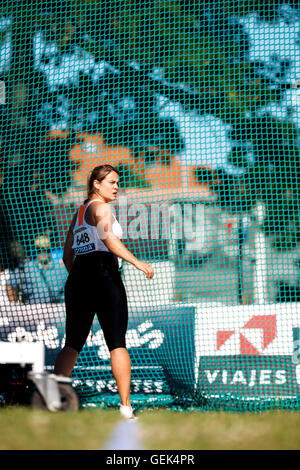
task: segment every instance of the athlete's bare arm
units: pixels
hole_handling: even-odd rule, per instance
[[[73,248],[72,250],[73,240],[73,229],[75,225],[77,215],[77,211],[74,215],[68,231],[64,247],[63,257],[63,261],[65,265],[68,272],[70,272],[74,260],[75,254]]]
[[[107,247],[110,250],[117,256],[134,265],[138,269],[144,272],[147,278],[151,279],[153,277],[154,273],[153,269],[150,265],[139,260],[129,251],[117,236],[113,233],[112,228],[112,210],[110,204],[106,203],[96,202],[93,205],[93,213],[94,225],[96,226],[99,237]]]

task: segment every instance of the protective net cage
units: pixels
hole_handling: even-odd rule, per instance
[[[123,230],[122,242],[139,259],[151,263],[155,274],[151,281],[131,264],[123,261],[122,276],[128,297],[129,319],[126,341],[132,364],[131,398],[134,408],[158,406],[231,410],[298,409],[300,380],[300,288],[299,279],[300,205],[299,194],[300,22],[298,1],[226,0],[143,0],[59,1],[35,2],[26,0],[0,3],[0,175],[1,186],[0,307],[0,341],[42,341],[45,346],[45,369],[51,373],[57,353],[64,346],[65,320],[64,285],[68,274],[62,260],[64,243],[72,217],[86,198],[86,184],[89,171],[99,164],[112,164],[119,172],[120,192],[112,208]],[[110,365],[110,358],[97,317],[72,374],[82,406],[116,406],[120,401]]]

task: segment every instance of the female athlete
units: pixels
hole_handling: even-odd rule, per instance
[[[120,274],[121,258],[132,264],[139,270],[143,271],[148,279],[152,278],[154,274],[153,268],[148,264],[137,259],[121,242],[122,229],[112,212],[110,202],[115,201],[119,190],[119,180],[118,171],[110,165],[100,165],[93,169],[88,180],[88,197],[73,218],[67,236],[64,248],[63,261],[69,273],[65,288],[66,322],[66,339],[64,348],[60,351],[56,359],[54,373],[58,375],[70,376],[81,349],[86,341],[96,312],[110,354],[112,371],[116,382],[121,399],[120,411],[123,417],[129,419],[135,419],[130,400],[131,363],[126,347],[125,337],[128,321],[128,309],[126,291]]]

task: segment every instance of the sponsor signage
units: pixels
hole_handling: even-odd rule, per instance
[[[198,390],[207,394],[216,395],[232,394],[250,398],[255,396],[272,397],[294,397],[299,394],[300,386],[300,372],[298,364],[300,365],[300,334],[299,330],[300,320],[300,312],[299,305],[295,303],[284,304],[241,306],[232,307],[224,306],[218,306],[211,309],[211,316],[199,304],[195,322],[195,348],[196,352],[195,373]]]
[[[126,339],[132,365],[132,393],[159,394],[204,392],[206,396],[234,395],[247,398],[260,397],[298,397],[300,384],[300,305],[296,303],[248,306],[227,306],[212,304],[169,304],[160,306],[131,308]],[[64,344],[64,330],[65,316],[64,305],[16,305],[12,312],[3,311],[0,315],[0,341],[13,341],[22,336],[29,341],[42,341],[45,346],[45,357],[46,369],[51,371],[57,354]],[[90,334],[80,355],[73,373],[75,383],[83,393],[118,393],[110,366],[110,356],[96,316]]]
[[[214,395],[221,394],[233,394],[251,397],[256,396],[294,396],[298,394],[298,388],[300,385],[297,381],[295,366],[290,356],[250,356],[244,357],[240,355],[236,356],[233,355],[228,357],[223,356],[205,357],[201,358],[199,364],[199,386],[201,390]]]
[[[196,307],[190,304],[186,305],[175,304],[156,307],[142,307],[130,310],[126,341],[132,364],[132,392],[137,393],[162,394],[169,393],[173,388],[177,391],[184,390],[193,390],[195,381],[194,370],[195,353],[194,348],[194,323]],[[45,348],[45,369],[51,371],[57,354],[64,344],[64,335],[65,313],[64,304],[44,305],[17,305],[14,314],[2,311],[0,321],[0,341],[15,341],[19,338],[23,338],[28,341],[43,341]],[[83,392],[100,394],[98,392],[117,393],[117,387],[110,368],[110,355],[96,316],[85,345],[80,354],[72,375],[74,382]]]

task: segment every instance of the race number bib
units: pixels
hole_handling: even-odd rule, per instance
[[[80,254],[85,254],[96,250],[96,246],[93,233],[92,232],[89,228],[81,226],[75,230],[74,231],[74,242],[72,247],[77,255]]]

